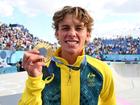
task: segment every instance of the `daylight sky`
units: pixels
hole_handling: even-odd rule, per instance
[[[8,24],[20,24],[25,26],[29,31],[33,35],[50,42],[56,42],[56,40],[54,36],[54,31],[52,28],[52,17],[55,11],[62,8],[62,7],[66,5],[77,6],[81,6],[87,9],[93,17],[95,22],[93,29],[94,27],[94,29],[92,33],[92,38],[97,37],[114,37],[118,35],[127,35],[140,36],[140,0],[0,0],[0,22]]]

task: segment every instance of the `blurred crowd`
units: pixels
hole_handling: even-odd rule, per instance
[[[109,39],[95,38],[94,37],[93,42],[89,43],[86,49],[86,53],[92,56],[95,55],[110,54],[140,54],[140,37],[136,38],[134,38],[130,36],[124,37],[118,36],[117,38],[113,39]]]
[[[22,25],[16,24],[8,24],[10,25],[4,24],[0,24],[0,50],[17,50],[24,51],[32,49],[36,43],[37,44],[40,40],[41,41],[46,42],[44,41],[42,40],[37,37],[34,37],[31,33],[30,35],[29,30]],[[56,43],[52,44],[48,42],[45,43],[48,43],[52,45],[52,47],[56,47],[55,48],[57,47]]]

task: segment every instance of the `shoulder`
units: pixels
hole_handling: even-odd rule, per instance
[[[86,55],[87,60],[87,64],[88,63],[95,68],[102,74],[104,78],[109,77],[113,76],[112,75],[112,71],[108,64],[107,63],[93,57]]]
[[[87,61],[88,63],[97,68],[102,68],[102,69],[109,66],[108,65],[107,63],[100,60],[96,58],[92,57],[88,55],[86,55]]]
[[[116,96],[115,98],[114,83],[114,81],[112,71],[108,64],[107,63],[97,59],[90,56],[85,57],[87,58],[87,63],[88,63],[95,68],[100,72],[103,78],[103,82],[101,91],[100,96],[101,100],[99,102],[102,104],[104,104],[109,105],[107,104],[115,105],[116,101],[115,100]],[[106,100],[107,101],[102,101],[102,100]]]

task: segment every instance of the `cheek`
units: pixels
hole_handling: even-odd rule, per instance
[[[56,31],[55,34],[56,39],[59,40],[58,34],[59,35],[58,31]]]
[[[59,31],[57,31],[55,35],[57,39],[57,40],[61,40],[62,37],[62,33]]]

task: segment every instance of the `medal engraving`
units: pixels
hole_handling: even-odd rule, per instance
[[[38,42],[34,47],[33,49],[37,50],[41,53],[39,54],[45,57],[44,61],[46,64],[49,60],[50,62],[51,57],[53,56],[53,52],[54,52],[52,47],[49,43],[45,42]]]

